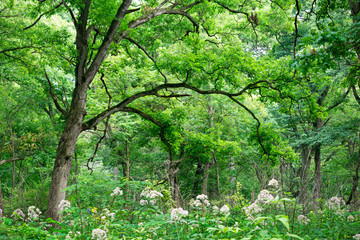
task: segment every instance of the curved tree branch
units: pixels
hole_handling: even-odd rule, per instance
[[[30,25],[22,29],[25,30],[26,30],[34,26],[40,21],[43,16],[51,12],[60,7],[63,3],[64,2],[60,2],[59,4],[54,7],[54,8],[49,10],[49,11],[43,13]]]

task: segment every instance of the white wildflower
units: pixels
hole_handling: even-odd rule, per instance
[[[220,213],[223,214],[228,214],[230,212],[230,208],[226,205],[224,205],[224,206],[220,208]]]
[[[39,209],[34,206],[30,206],[28,209],[28,218],[30,221],[38,219],[40,214],[42,213]]]
[[[141,222],[137,224],[139,225],[138,226],[142,227],[142,226],[145,224]]]
[[[13,218],[19,219],[20,220],[24,220],[25,216],[25,215],[22,211],[21,209],[16,209],[11,216]]]
[[[196,200],[193,202],[193,206],[196,207],[200,207],[202,205],[200,200]]]
[[[217,213],[219,210],[220,209],[216,206],[213,206],[213,212]]]
[[[340,209],[341,205],[345,204],[343,200],[335,196],[331,198],[327,201],[327,205],[328,205],[330,209],[335,209],[333,210]]]
[[[274,198],[270,193],[270,192],[266,190],[262,190],[262,192],[261,190],[257,198],[256,202],[264,203],[268,203],[270,201],[274,200]]]
[[[278,188],[278,181],[275,179],[271,179],[269,182],[268,186],[272,186],[276,188]]]
[[[247,207],[244,207],[243,209],[248,216],[251,215],[255,214],[259,212],[263,211],[263,210],[260,206],[255,203],[253,203]]]
[[[238,227],[239,226],[238,222],[235,222],[234,227]]]
[[[71,205],[69,201],[65,200],[61,200],[60,204],[59,205],[60,212],[64,210],[66,210],[71,207]]]
[[[159,197],[163,197],[163,196],[160,192],[153,190],[152,190],[148,187],[146,187],[142,192],[140,195],[142,197],[144,197],[152,199]]]
[[[188,215],[188,211],[185,210],[181,208],[174,208],[173,210],[172,208],[171,215],[171,219],[172,221],[176,221],[180,220],[181,216],[186,216]]]
[[[77,235],[80,235],[80,232],[77,232],[75,233],[71,231],[66,235],[65,239],[75,239]]]
[[[351,215],[350,214],[347,218],[347,221],[352,222],[354,221],[354,217]]]
[[[208,198],[208,196],[204,194],[200,194],[202,195],[199,195],[195,198],[198,200],[207,200]]]
[[[101,229],[94,229],[92,232],[92,239],[96,239],[100,240],[107,239],[106,236],[106,231],[105,231]]]
[[[140,205],[142,205],[143,206],[148,204],[148,201],[146,200],[142,200],[144,199],[140,200]]]
[[[353,236],[354,239],[359,240],[360,240],[360,234],[357,234]]]
[[[301,224],[307,225],[310,221],[311,220],[306,217],[307,216],[302,215],[299,215],[298,218],[298,220],[300,223]]]
[[[155,205],[156,201],[154,200],[150,200],[149,203],[151,205]]]
[[[207,206],[210,206],[210,202],[208,200],[204,200],[204,204]]]
[[[119,189],[121,188],[117,187],[113,190],[113,193],[111,193],[111,197],[119,195],[119,196],[123,195],[123,191]]]

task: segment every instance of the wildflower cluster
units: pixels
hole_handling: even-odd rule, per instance
[[[61,200],[60,205],[59,203],[59,207],[60,211],[63,211],[69,209],[71,206],[70,202],[67,200]]]
[[[248,216],[247,219],[255,219],[254,216],[256,214],[264,210],[263,209],[261,206],[263,204],[267,204],[274,200],[274,196],[267,190],[263,189],[264,190],[261,190],[257,197],[256,201],[250,205],[246,207],[243,207],[243,209],[247,216]],[[276,187],[277,189],[278,185],[278,181],[275,179],[271,179],[268,185],[269,186]]]
[[[347,221],[352,222],[354,222],[354,217],[351,215],[350,214],[347,218]]]
[[[279,184],[277,180],[275,179],[271,179],[268,184],[268,186],[278,188],[278,184]]]
[[[171,210],[171,220],[174,221],[179,221],[182,216],[187,216],[189,212],[181,208],[175,208]]]
[[[17,220],[21,220],[23,221],[25,217],[25,215],[21,209],[16,209],[11,216],[13,218]]]
[[[107,232],[101,229],[94,229],[92,232],[92,239],[103,240],[103,239],[107,239],[106,233]]]
[[[344,205],[345,204],[343,200],[335,196],[331,198],[327,201],[327,204],[331,210],[332,209],[336,210],[340,209],[341,205]]]
[[[111,197],[118,196],[119,194],[119,196],[123,195],[123,191],[119,189],[121,188],[117,187],[113,190],[113,193],[111,193]]]
[[[106,207],[104,210],[103,208],[103,211],[101,215],[101,219],[104,220],[108,219],[107,218],[111,220],[112,222],[115,218],[115,213],[110,212]]]
[[[226,205],[224,205],[224,206],[220,208],[220,213],[223,214],[228,214],[230,212],[230,208]]]
[[[82,234],[81,233],[77,231],[77,232],[70,231],[66,236],[65,239],[75,239],[78,235]]]
[[[38,219],[40,214],[42,213],[39,209],[34,206],[30,206],[28,209],[28,220],[31,221]]]
[[[245,212],[247,216],[253,215],[258,213],[264,210],[255,202],[253,203],[252,204],[248,206],[243,208],[243,209]]]
[[[194,207],[201,207],[202,205],[206,206],[210,206],[210,202],[208,200],[208,196],[204,194],[199,195],[197,196],[195,201],[191,203]]]
[[[306,216],[302,215],[299,215],[298,218],[299,223],[302,224],[306,225],[310,222],[310,218],[309,220]]]
[[[148,199],[141,199],[140,201],[140,205],[142,205],[142,206],[150,204],[151,205],[155,205],[156,203],[156,198],[161,198],[164,196],[161,193],[155,190],[152,190],[148,187],[146,187],[142,192],[140,195],[140,197],[144,197]]]
[[[359,240],[360,240],[360,234],[357,234],[353,236],[354,239]]]
[[[258,196],[256,201],[254,202],[261,203],[268,203],[269,201],[273,201],[274,199],[274,198],[270,192],[264,189],[265,190],[261,190]]]

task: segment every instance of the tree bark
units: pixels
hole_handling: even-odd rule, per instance
[[[196,197],[200,191],[199,192],[199,187],[201,179],[201,175],[203,171],[203,169],[201,161],[199,159],[195,173],[195,178],[193,186],[193,197]]]
[[[85,109],[86,105],[86,96],[87,86],[83,84],[75,87],[69,113],[66,120],[66,124],[58,145],[51,182],[48,201],[48,207],[46,213],[46,217],[58,221],[60,220],[59,211],[60,213],[59,205],[61,201],[65,199],[65,192],[62,191],[67,187],[67,183],[69,178],[69,173],[71,168],[76,142],[80,133],[81,133],[83,119],[86,113]]]
[[[310,156],[311,154],[311,147],[305,145],[302,149],[301,155],[302,159],[302,163],[301,167],[299,171],[300,180],[299,189],[299,194],[298,199],[299,203],[303,205],[304,209],[306,209],[308,204],[308,180],[309,172],[308,170],[310,166],[311,160]]]
[[[204,166],[203,173],[203,179],[202,190],[202,194],[207,195],[208,195],[208,184],[209,174],[209,170],[211,166],[211,162],[206,162]]]
[[[3,199],[1,187],[1,182],[0,184],[0,217],[3,217],[4,215],[4,210]]]
[[[359,179],[360,161],[360,146],[359,149],[357,159],[357,161],[353,177],[353,184],[351,192],[348,200],[346,203],[346,204],[350,204],[353,199],[352,207],[354,211],[357,211],[359,208],[360,204],[358,196],[358,191],[357,191],[359,183]]]

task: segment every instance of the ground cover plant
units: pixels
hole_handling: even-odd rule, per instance
[[[233,207],[225,201],[213,201],[203,194],[197,196],[193,199],[183,208],[175,206],[174,202],[168,198],[170,190],[162,187],[158,188],[146,182],[109,181],[109,179],[103,178],[107,183],[98,187],[92,186],[86,189],[89,193],[78,195],[69,187],[69,198],[61,203],[61,222],[56,222],[57,228],[53,227],[54,220],[45,218],[40,210],[34,206],[28,206],[27,212],[20,209],[15,209],[10,217],[1,219],[1,233],[0,238],[5,239],[328,239],[330,235],[332,239],[359,239],[360,219],[360,212],[349,212],[343,201],[337,197],[333,197],[322,203],[323,207],[316,212],[311,211],[304,216],[300,206],[295,203],[293,199],[282,197],[283,193],[279,188],[277,179],[272,179],[267,187],[259,192],[255,201],[233,202]],[[125,202],[122,189],[126,183],[131,190],[134,201]],[[82,183],[78,182],[78,187],[82,188]]]

